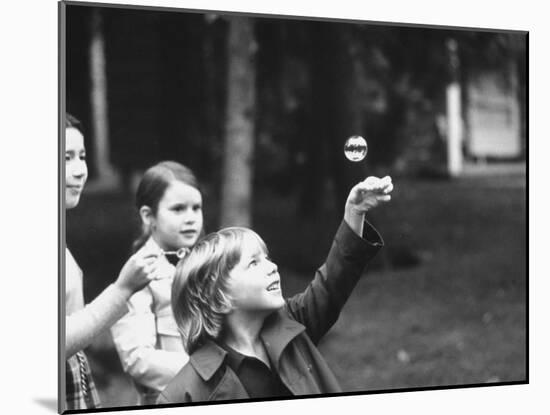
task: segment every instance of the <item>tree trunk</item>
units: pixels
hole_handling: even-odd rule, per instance
[[[309,58],[312,87],[312,94],[310,107],[309,132],[304,139],[309,141],[307,147],[309,152],[300,202],[301,213],[309,215],[320,212],[324,209],[342,209],[350,189],[363,175],[364,163],[352,163],[345,159],[343,148],[347,137],[357,134],[362,135],[364,130],[360,101],[360,95],[357,91],[360,76],[359,57],[351,51],[353,39],[346,26],[323,22],[313,22],[310,27],[312,39],[312,46]]]
[[[251,19],[244,17],[233,17],[229,20],[228,49],[228,68],[225,136],[222,175],[220,226],[251,226],[254,138],[254,108],[256,96],[255,79],[256,70],[254,60],[257,47],[254,34],[254,26]]]
[[[456,177],[460,175],[462,171],[462,121],[461,98],[460,100],[461,90],[459,80],[459,66],[457,48],[457,43],[454,39],[450,39],[447,43],[450,61],[451,81],[447,87],[446,92],[447,130],[447,160],[448,174],[452,177]]]
[[[311,44],[307,54],[307,61],[309,68],[311,83],[310,94],[306,108],[307,125],[303,136],[306,157],[303,177],[299,178],[301,180],[299,205],[300,215],[310,217],[322,211],[330,197],[326,191],[326,185],[329,174],[328,156],[329,140],[333,137],[334,117],[334,95],[335,88],[333,83],[338,81],[334,76],[334,31],[330,22],[308,22],[308,35],[311,39]]]
[[[91,40],[89,52],[90,65],[91,101],[92,118],[93,159],[97,174],[94,187],[113,187],[118,185],[118,178],[116,173],[110,162],[110,155],[108,127],[108,112],[106,64],[105,49],[102,27],[102,16],[99,9],[94,9],[91,24]]]

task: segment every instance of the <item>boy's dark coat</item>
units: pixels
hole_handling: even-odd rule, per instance
[[[309,284],[305,291],[287,300],[286,307],[268,317],[260,334],[273,366],[276,367],[282,381],[294,395],[319,394],[341,392],[339,384],[318,350],[316,345],[337,319],[344,304],[357,282],[365,266],[383,245],[382,239],[376,230],[369,224],[365,223],[364,239],[357,236],[343,220],[336,234],[325,264],[317,270],[314,280]],[[169,384],[159,397],[157,404],[203,401],[248,399],[249,396],[235,373],[225,363],[226,352],[213,341],[208,341],[190,356],[190,360]]]

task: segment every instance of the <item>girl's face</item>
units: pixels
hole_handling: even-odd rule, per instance
[[[168,251],[178,250],[183,247],[190,248],[195,244],[199,236],[203,226],[202,201],[201,193],[195,188],[180,181],[175,180],[170,183],[159,203],[156,214],[152,216],[151,225],[152,233],[152,237],[163,250]]]
[[[241,258],[238,264],[229,272],[228,287],[228,294],[232,300],[233,310],[250,311],[274,311],[284,306],[284,300],[282,296],[280,281],[277,265],[271,261],[257,239],[254,235],[247,234],[244,238]]]
[[[87,167],[85,159],[84,136],[75,128],[70,127],[66,129],[65,169],[66,173],[65,197],[66,209],[70,209],[76,206],[78,203],[87,178]]]

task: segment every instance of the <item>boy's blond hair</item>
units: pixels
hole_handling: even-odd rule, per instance
[[[171,299],[174,316],[184,343],[184,347],[189,354],[193,353],[207,338],[218,339],[223,332],[225,315],[232,310],[231,298],[228,294],[228,285],[229,273],[239,262],[241,258],[243,241],[247,236],[251,236],[257,240],[261,248],[267,253],[267,247],[261,238],[252,230],[241,227],[230,227],[210,234],[201,239],[184,259],[180,261],[177,267],[172,287]]]

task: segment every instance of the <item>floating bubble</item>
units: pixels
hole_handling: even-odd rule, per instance
[[[362,160],[366,157],[368,150],[367,142],[364,138],[358,135],[355,135],[348,138],[345,144],[344,148],[344,152],[347,159],[354,162],[358,162]]]

